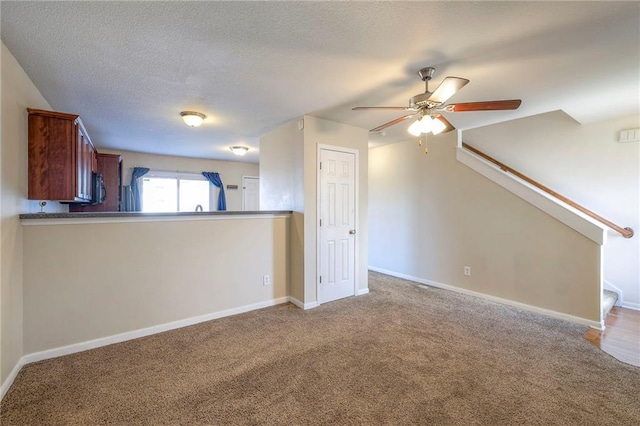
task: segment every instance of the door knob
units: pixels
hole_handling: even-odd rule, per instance
[[[356,230],[354,229],[350,230],[349,233],[350,235],[354,235],[356,234]]]

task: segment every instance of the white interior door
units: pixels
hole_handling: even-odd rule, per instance
[[[355,224],[356,214],[355,205],[356,201],[355,186],[355,153],[339,151],[324,148],[320,149],[319,208],[320,219],[319,226],[319,263],[320,275],[318,279],[318,302],[323,303],[355,295]]]
[[[242,206],[244,211],[260,211],[259,185],[259,177],[243,176],[243,202]]]

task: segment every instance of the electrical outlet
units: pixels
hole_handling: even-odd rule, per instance
[[[464,275],[467,276],[471,276],[471,267],[469,266],[465,266],[464,269]]]
[[[270,279],[269,275],[264,275],[263,278],[263,286],[267,286],[270,285]]]

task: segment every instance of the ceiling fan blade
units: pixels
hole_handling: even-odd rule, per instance
[[[446,128],[441,132],[439,133],[446,133],[456,129],[455,128],[442,114],[432,114],[432,118],[440,120],[442,123],[446,125]]]
[[[441,103],[445,102],[452,96],[460,89],[466,85],[470,80],[456,77],[446,77],[434,91],[428,99],[430,101],[437,103]]]
[[[389,127],[402,122],[415,116],[418,113],[414,113],[414,114],[407,115],[396,119],[381,125],[375,128],[370,130],[369,132],[378,132]]]
[[[408,107],[355,107],[351,109],[354,110],[403,110],[413,110],[412,108]]]
[[[470,102],[447,105],[443,110],[450,112],[482,111],[499,110],[516,110],[520,105],[522,100],[516,99],[512,100],[487,101],[479,102]]]

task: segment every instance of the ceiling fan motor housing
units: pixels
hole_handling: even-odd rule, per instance
[[[427,67],[420,69],[418,72],[418,74],[422,80],[423,81],[427,81],[431,79],[435,71],[435,67]]]
[[[425,108],[429,109],[433,108],[439,104],[428,99],[433,94],[430,92],[426,92],[421,94],[414,96],[410,99],[410,108],[419,109]]]
[[[431,109],[438,104],[433,102],[428,99],[432,94],[428,89],[428,83],[431,79],[435,71],[435,67],[426,67],[419,70],[418,74],[425,83],[425,93],[421,94],[415,96],[410,99],[410,108],[418,109],[425,108]]]

